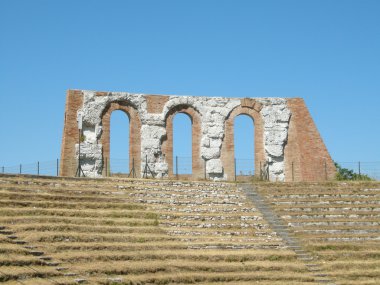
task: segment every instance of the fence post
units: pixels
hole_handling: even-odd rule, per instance
[[[361,164],[359,160],[358,165],[358,171],[359,169],[358,173],[359,171],[359,176],[361,176]]]
[[[37,174],[39,177],[40,171],[40,164],[38,160],[37,165]]]
[[[56,176],[59,176],[59,159],[57,159],[56,162]]]
[[[236,171],[236,158],[234,158],[234,180],[236,181],[237,180]]]
[[[108,166],[107,157],[105,157],[105,177],[107,177],[108,171]]]
[[[178,178],[178,156],[176,156],[176,178],[178,181],[179,176]]]
[[[204,159],[204,179],[206,180],[207,179],[206,166],[206,159]]]
[[[22,174],[22,165],[20,164],[19,174]]]
[[[292,160],[292,180],[294,183],[294,163]]]
[[[137,177],[136,176],[135,171],[135,167],[134,156],[132,159],[132,164],[133,178]]]
[[[260,168],[260,179],[263,180],[263,175],[262,166],[262,162],[261,161],[259,162]]]

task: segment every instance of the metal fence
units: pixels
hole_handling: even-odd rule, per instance
[[[255,172],[254,159],[235,158],[235,169],[236,175],[234,176],[254,176]]]
[[[173,173],[175,173],[177,175],[188,174],[192,174],[192,157],[187,157],[175,156],[173,160]]]
[[[38,161],[30,163],[21,163],[16,165],[6,166],[0,166],[0,173],[7,174],[27,174],[45,176],[59,176],[60,166],[60,162],[59,158],[54,160],[46,161]],[[380,180],[380,161],[366,162],[357,161],[359,162],[336,162],[342,167],[353,171],[359,174],[366,175],[376,180]],[[120,175],[129,175],[131,171],[130,166],[130,160],[127,158],[111,158],[111,159],[103,162],[107,176]],[[173,159],[173,168],[172,173],[175,175],[192,175],[192,158],[190,157],[175,156]],[[253,159],[247,159],[237,158],[235,161],[235,176],[240,177],[245,176],[247,177],[254,176],[255,170]],[[142,168],[145,164],[145,161],[141,161]],[[140,172],[140,169],[135,169],[136,174]]]
[[[55,159],[57,160],[43,161],[37,161],[33,163],[21,163],[16,165],[8,166],[1,166],[0,168],[0,172],[4,174],[26,174],[46,176],[58,176],[59,174],[59,159]]]
[[[380,180],[380,161],[368,162],[363,162],[357,161],[359,162],[336,162],[343,168],[347,168],[345,169],[353,170],[355,173],[367,175],[371,178],[373,179]]]
[[[109,161],[109,171],[110,175],[121,174],[129,174],[130,170],[129,164],[130,162],[131,161],[127,158],[120,158],[122,159],[116,158],[111,158]]]

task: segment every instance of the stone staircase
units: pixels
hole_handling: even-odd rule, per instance
[[[320,265],[316,263],[314,257],[308,252],[304,250],[301,244],[291,231],[289,231],[288,226],[284,222],[271,208],[256,190],[252,184],[242,184],[241,188],[249,199],[253,202],[258,210],[262,213],[263,217],[268,223],[269,225],[277,234],[281,238],[288,248],[292,249],[296,254],[297,258],[305,263],[309,271],[313,273],[312,275],[317,283],[331,284],[331,285],[335,284],[328,276],[327,274],[323,273]]]

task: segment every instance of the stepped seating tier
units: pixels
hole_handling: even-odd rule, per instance
[[[304,184],[264,184],[256,185],[256,189],[275,212],[279,216],[283,219],[288,229],[302,244],[304,249],[311,253],[321,266],[322,270],[328,274],[338,284],[380,284],[380,182],[356,182],[348,183],[336,182],[334,183]]]
[[[0,282],[7,284],[116,284],[250,284],[258,282],[262,284],[307,284],[316,281],[305,265],[268,224],[262,215],[234,183],[191,182],[123,179],[88,179],[48,178],[25,176],[0,175],[0,254]]]

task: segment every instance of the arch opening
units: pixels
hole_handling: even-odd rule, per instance
[[[124,175],[129,174],[130,169],[129,165],[130,165],[130,120],[129,115],[127,112],[120,110],[115,110],[111,113],[110,126],[110,152],[109,167],[109,171],[111,175]]]
[[[239,115],[234,118],[234,155],[236,163],[236,175],[242,177],[247,177],[255,175],[255,153],[254,132],[255,134],[254,125],[254,119],[250,116],[244,113]]]
[[[175,115],[173,119],[173,174],[178,175],[192,175],[192,120],[191,116],[185,113],[180,112]]]

